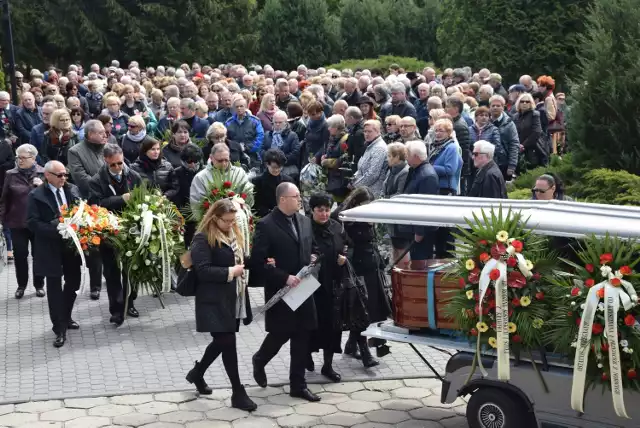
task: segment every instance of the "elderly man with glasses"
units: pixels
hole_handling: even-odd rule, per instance
[[[495,198],[498,199],[507,199],[506,185],[500,169],[493,159],[494,155],[495,147],[492,143],[484,140],[479,140],[473,146],[472,156],[474,165],[477,169],[475,179],[468,194],[469,197]]]

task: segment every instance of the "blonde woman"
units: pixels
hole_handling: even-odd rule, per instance
[[[206,349],[201,359],[187,375],[185,380],[195,385],[200,394],[208,395],[213,392],[204,379],[204,374],[218,356],[222,355],[223,363],[233,389],[231,400],[232,407],[251,412],[257,408],[256,404],[248,397],[240,379],[236,346],[236,333],[239,329],[241,319],[250,320],[251,313],[246,285],[245,270],[245,239],[236,221],[238,210],[230,199],[224,199],[216,202],[206,213],[193,239],[190,252],[192,267],[187,260],[183,260],[183,266],[193,269],[197,276],[198,283],[195,300],[196,324],[197,331],[210,333],[213,339]]]
[[[540,114],[535,108],[535,103],[533,98],[530,94],[526,93],[520,96],[516,102],[516,113],[513,119],[517,129],[520,142],[520,149],[524,154],[525,160],[528,168],[533,168],[543,165],[546,157],[543,144],[541,140],[542,131],[540,118]]]
[[[39,149],[39,155],[43,164],[53,160],[59,161],[67,166],[67,154],[69,148],[79,143],[78,135],[73,130],[71,117],[67,108],[55,110],[52,114],[50,120],[50,128],[45,132],[42,145]]]
[[[114,135],[118,141],[127,133],[129,116],[121,111],[121,102],[119,97],[115,95],[106,95],[103,101],[108,114],[112,117],[113,122],[112,135]]]
[[[260,108],[256,116],[260,119],[262,125],[265,132],[273,131],[273,117],[275,113],[278,109],[276,105],[276,100],[275,95],[267,93],[263,95],[261,103]]]

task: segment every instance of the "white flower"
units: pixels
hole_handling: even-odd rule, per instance
[[[144,198],[146,202],[149,202],[151,198],[150,197],[149,195],[146,195]]]
[[[580,305],[580,307],[583,311],[584,310],[586,306],[587,305],[583,303],[583,304]]]
[[[133,254],[132,251],[127,251],[125,255],[128,257],[132,257]]]
[[[147,248],[150,244],[148,240],[145,244],[145,245]]]
[[[512,244],[513,241],[515,241],[515,238],[509,238],[507,241],[508,244]]]
[[[184,242],[184,238],[183,235],[179,235],[179,240],[181,243]]]
[[[137,270],[138,268],[138,266],[137,265],[133,265],[132,268],[133,270]]]
[[[620,342],[620,346],[624,348],[627,348],[628,346],[628,341],[626,340],[621,340]]]
[[[514,247],[510,245],[507,249],[507,253],[510,255],[512,255],[516,253],[515,249]]]
[[[140,220],[140,216],[138,215],[134,215],[134,219],[135,221],[139,221]]]
[[[597,367],[598,365],[598,368],[603,368],[603,364],[602,363],[598,363]]]
[[[611,267],[607,265],[604,265],[600,267],[602,276],[608,278],[612,271]]]
[[[575,300],[574,302],[573,300],[571,303],[572,306],[575,306],[576,304]]]
[[[151,261],[148,259],[145,260],[145,265],[148,266],[151,264]]]
[[[529,271],[533,269],[534,265],[533,264],[530,260],[527,260],[525,261],[526,267]]]
[[[140,208],[141,208],[142,211],[147,211],[149,207],[147,204],[142,204]]]
[[[571,343],[571,347],[577,348],[577,341],[576,343],[575,341]]]
[[[604,303],[600,302],[598,305],[597,310],[602,312],[605,310],[605,306]]]
[[[573,297],[569,294],[566,294],[565,296],[566,298],[570,298]]]
[[[135,239],[135,243],[138,244],[141,242],[141,238],[140,237],[136,237]]]
[[[628,351],[626,351],[630,354],[632,354],[634,352],[632,348],[628,348]]]
[[[623,352],[628,353],[629,353],[629,348],[624,347],[622,350]]]

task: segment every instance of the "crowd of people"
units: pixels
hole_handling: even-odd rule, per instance
[[[389,350],[382,341],[368,343],[361,333],[369,323],[388,319],[391,309],[377,231],[373,224],[341,222],[337,216],[341,211],[397,194],[435,194],[506,199],[506,182],[525,169],[547,164],[551,155],[567,149],[564,133],[564,94],[556,94],[553,78],[522,76],[517,84],[505,88],[501,76],[488,70],[446,69],[438,76],[433,68],[406,72],[394,64],[389,70],[313,70],[301,65],[293,72],[278,71],[268,65],[247,67],[239,65],[140,68],[134,61],[125,70],[114,60],[110,67],[71,65],[65,75],[53,67],[44,72],[32,68],[28,82],[17,72],[17,105],[11,104],[8,92],[0,92],[0,176],[3,182],[0,203],[0,217],[19,285],[14,296],[21,300],[29,282],[29,251],[33,254],[32,283],[38,297],[48,297],[56,348],[65,345],[67,331],[81,328],[71,315],[81,277],[79,256],[63,242],[55,227],[61,207],[84,199],[117,213],[123,209],[132,189],[144,181],[157,188],[181,210],[200,207],[209,183],[217,176],[230,176],[253,187],[257,222],[250,252],[235,221],[237,208],[231,200],[220,200],[210,207],[199,224],[188,220],[184,239],[191,258],[183,258],[183,268],[197,272],[196,330],[212,334],[213,340],[186,378],[203,394],[212,393],[203,378],[207,369],[220,354],[233,387],[232,406],[247,410],[256,409],[239,380],[235,335],[243,319],[246,325],[252,318],[246,286],[262,286],[267,300],[285,286],[296,286],[300,280],[296,275],[306,265],[320,263],[320,288],[296,312],[280,301],[266,312],[266,339],[252,359],[256,383],[267,386],[265,367],[287,341],[291,341],[290,395],[313,401],[321,399],[306,387],[305,370],[315,370],[311,352],[323,351],[322,375],[337,383],[341,378],[331,365],[336,352],[360,359],[366,369],[378,364],[369,347],[375,347],[380,358]],[[106,243],[87,257],[91,299],[99,300],[104,275],[109,302],[110,322],[119,327],[127,317],[140,317],[125,274],[118,266],[115,250]],[[448,257],[453,238],[447,229],[397,225],[387,228],[396,264],[424,270],[428,259]],[[539,199],[563,198],[560,179],[546,174],[537,181],[531,197]],[[300,187],[310,187],[303,204]],[[341,332],[350,331],[343,348]]]

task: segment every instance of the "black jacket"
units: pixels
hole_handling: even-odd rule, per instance
[[[140,148],[145,141],[151,139],[151,137],[147,135],[144,139],[139,142],[135,142],[127,137],[126,133],[120,141],[120,145],[123,151],[124,158],[131,164],[136,161],[139,156],[140,152]]]
[[[417,113],[415,108],[407,99],[403,102],[398,104],[394,104],[390,102],[383,105],[380,110],[380,120],[384,125],[386,117],[393,115],[398,115],[402,117],[410,116],[417,119]]]
[[[467,176],[472,174],[473,166],[473,161],[471,157],[472,147],[472,143],[468,124],[467,123],[462,116],[459,116],[453,120],[454,129],[457,139],[462,151],[463,166],[462,171],[462,176]]]
[[[306,132],[301,152],[301,165],[303,166],[307,164],[310,157],[316,157],[318,165],[320,163],[320,159],[325,150],[330,137],[328,127],[325,120],[321,125],[316,128],[313,128],[308,125],[307,126]]]
[[[201,169],[195,172],[184,166],[180,166],[174,170],[174,174],[176,179],[178,183],[178,190],[176,196],[174,200],[175,205],[179,208],[183,208],[189,206],[190,200],[190,189],[192,181],[195,176]]]
[[[229,246],[225,245],[211,247],[208,242],[206,236],[198,232],[194,237],[190,248],[193,265],[197,275],[197,284],[195,302],[196,328],[198,332],[229,333],[237,331],[236,310],[237,293],[236,288],[236,277],[228,282],[229,268],[236,264],[233,251]],[[245,289],[245,302],[248,318],[250,318],[251,311],[248,296],[248,289]]]
[[[275,195],[275,190],[278,185],[283,182],[293,182],[292,178],[281,173],[280,175],[274,176],[267,171],[265,171],[260,175],[253,177],[252,182],[254,186],[254,209],[258,217],[264,217],[272,211],[276,207],[277,203]]]
[[[297,134],[288,128],[283,131],[282,134],[283,145],[279,148],[285,155],[287,159],[285,166],[298,166],[300,161],[300,143]],[[272,148],[273,135],[274,131],[268,131],[265,135],[261,157],[263,158],[266,151]]]
[[[362,97],[362,93],[357,89],[350,95],[345,92],[342,93],[339,99],[346,101],[349,106],[358,106],[358,103],[361,97]]]
[[[20,145],[30,143],[31,130],[36,125],[42,122],[42,114],[40,108],[36,107],[33,111],[27,110],[25,107],[18,109],[14,119],[14,124],[18,140],[17,144]]]
[[[494,161],[490,161],[488,164],[478,170],[471,188],[467,196],[472,197],[507,199],[506,185],[502,174],[498,166]]]
[[[251,259],[252,274],[265,279],[265,301],[267,301],[285,286],[289,275],[296,275],[302,267],[310,263],[313,250],[313,236],[310,219],[298,213],[294,214],[293,220],[296,224],[298,238],[295,237],[286,216],[278,209],[274,209],[271,213],[259,221],[256,226]],[[310,331],[317,328],[317,315],[313,296],[310,296],[294,313],[285,302],[281,301],[276,304],[266,312],[265,323],[266,332],[278,332],[289,333],[299,331]],[[269,258],[275,259],[275,267],[268,267],[265,262]]]
[[[542,142],[541,138],[542,132],[540,113],[534,110],[516,113],[513,119],[517,129],[520,143],[525,149],[524,155],[528,163],[534,167],[542,165],[544,148],[542,146]]]
[[[355,173],[357,169],[358,162],[364,153],[365,149],[364,126],[364,121],[362,121],[354,125],[353,125],[349,131],[349,136],[347,140],[348,150],[349,155],[353,158],[354,165],[353,172]]]
[[[230,150],[230,160],[232,164],[239,163],[244,166],[249,167],[249,158],[244,152],[241,144],[235,141],[230,140],[226,139],[225,143],[226,143]],[[203,156],[203,163],[207,164],[213,145],[210,141],[207,145],[202,148]]]
[[[29,193],[27,205],[27,226],[34,234],[33,254],[34,262],[33,271],[35,275],[46,277],[63,277],[63,260],[70,260],[78,265],[78,270],[81,263],[80,258],[75,249],[69,243],[64,241],[57,229],[60,214],[54,193],[50,189],[46,182]],[[79,190],[74,184],[66,183],[63,188],[66,201],[69,206],[76,204],[81,198]]]
[[[162,157],[166,160],[171,164],[174,169],[180,167],[182,164],[181,155],[181,151],[176,150],[171,144],[168,144],[162,148]],[[194,146],[196,145],[190,142],[186,144]]]
[[[68,160],[67,156],[69,148],[79,143],[77,134],[73,134],[64,144],[53,144],[51,132],[56,130],[49,129],[51,130],[45,132],[43,143],[39,150],[40,161],[43,166],[50,160],[58,160],[66,166],[68,165]]]
[[[7,171],[13,169],[16,165],[16,160],[15,156],[11,142],[7,139],[2,139],[4,140],[0,140],[0,190],[2,187],[5,179],[5,175]]]
[[[166,197],[171,201],[174,202],[178,192],[178,182],[175,175],[174,170],[170,163],[163,159],[160,159],[155,162],[151,162],[145,157],[139,158],[131,165],[132,169],[139,174],[142,179],[147,181],[150,186],[159,188]]]
[[[123,176],[120,182],[116,181],[108,172],[108,167],[105,163],[101,168],[96,175],[92,177],[89,183],[90,192],[89,203],[96,204],[116,213],[120,213],[126,204],[121,195],[127,194],[135,187],[140,185],[142,181],[140,175],[126,166],[123,172]]]
[[[439,192],[439,178],[433,166],[427,161],[414,168],[409,168],[402,194],[424,194],[437,195]],[[402,233],[407,233],[410,229],[416,235],[423,236],[434,228],[425,226],[409,226],[409,228],[401,225],[398,230]]]

